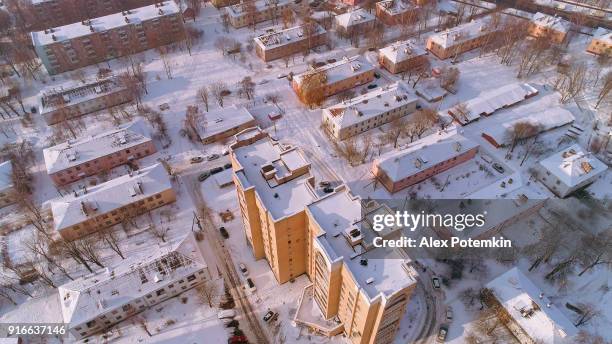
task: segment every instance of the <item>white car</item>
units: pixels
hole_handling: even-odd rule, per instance
[[[448,321],[452,321],[453,317],[453,313],[452,309],[448,308],[446,312],[446,318]]]
[[[239,269],[243,276],[248,276],[248,270],[245,264],[243,263],[239,263]]]
[[[235,311],[231,309],[226,309],[228,310],[222,310],[218,312],[218,318],[221,319],[232,319],[236,316],[236,312]]]

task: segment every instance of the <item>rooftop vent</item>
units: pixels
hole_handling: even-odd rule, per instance
[[[360,261],[360,265],[365,266],[369,265],[368,264],[368,260],[366,258],[362,258]]]
[[[455,142],[453,145],[454,149],[456,152],[460,152],[462,147],[461,143],[459,142]]]
[[[355,246],[361,243],[363,238],[361,232],[358,228],[354,227],[352,228],[348,228],[344,230],[344,235],[347,240],[351,245],[351,246]]]

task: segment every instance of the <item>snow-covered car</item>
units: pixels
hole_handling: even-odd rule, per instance
[[[230,152],[228,148],[224,148],[222,151],[222,155],[224,156],[229,155]]]
[[[448,332],[448,327],[445,325],[441,325],[443,326],[440,326],[437,337],[437,342],[443,343],[445,340],[447,336]]]
[[[212,174],[216,174],[221,172],[225,169],[223,167],[219,166],[220,167],[211,168],[213,169],[209,170],[209,172],[212,176]]]
[[[274,315],[276,313],[272,312],[274,311],[268,310],[266,314],[265,314],[263,318],[264,322],[268,322]]]
[[[446,311],[446,318],[448,321],[452,321],[453,317],[453,313],[452,309],[448,308]]]
[[[440,279],[437,277],[433,277],[432,280],[432,284],[435,289],[440,289],[441,285],[440,283]]]
[[[227,169],[231,169],[232,168],[232,164],[231,163],[227,163],[222,167],[227,170]]]
[[[503,172],[505,171],[502,165],[496,162],[492,164],[493,170],[494,168],[497,172],[501,173],[505,173]]]
[[[191,163],[193,164],[202,162],[204,159],[203,157],[199,156],[195,157],[192,157],[190,160]]]
[[[225,318],[233,319],[235,316],[236,318],[236,313],[234,310],[230,309],[226,310],[222,310],[218,312],[218,319],[227,319]]]
[[[248,270],[245,264],[243,263],[239,263],[239,269],[243,276],[248,276]]]
[[[280,74],[276,77],[279,79],[286,78],[287,76],[287,74],[286,74],[282,73],[284,74]]]
[[[210,178],[211,173],[208,171],[201,173],[198,177],[198,181],[202,182],[206,180],[209,176]]]
[[[207,161],[212,161],[217,159],[221,156],[218,154],[211,154],[206,157]]]

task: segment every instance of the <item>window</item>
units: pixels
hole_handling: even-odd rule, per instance
[[[87,322],[86,325],[89,329],[90,328],[95,327],[95,320],[94,320]]]
[[[165,294],[165,290],[163,289],[159,289],[161,290],[157,290],[156,293],[157,296],[160,296]]]
[[[191,275],[187,277],[187,281],[190,282],[194,280],[195,280],[196,276],[195,275]]]

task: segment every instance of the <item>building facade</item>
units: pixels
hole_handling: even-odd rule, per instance
[[[153,142],[147,135],[143,123],[137,121],[121,126],[116,129],[75,141],[70,141],[42,150],[47,172],[55,184],[60,185],[68,184],[89,176],[95,175],[113,168],[155,153],[156,148]]]
[[[68,326],[68,331],[78,340],[97,334],[151,307],[197,286],[210,279],[209,270],[192,233],[177,242],[154,247],[149,253],[138,253],[129,257],[115,265],[63,285],[58,288],[63,319]]]
[[[45,90],[39,98],[39,112],[47,124],[52,125],[63,121],[72,118],[95,112],[132,101],[134,97],[132,91],[125,86],[118,77],[113,77],[77,85],[68,85]]]
[[[13,181],[13,172],[12,165],[11,161],[6,161],[1,163],[0,164],[0,208],[7,206],[14,203],[16,199],[15,191]]]
[[[362,8],[353,10],[343,14],[337,15],[335,18],[335,24],[337,29],[339,28],[348,34],[355,33],[359,34],[366,33],[374,27],[376,20],[375,16],[370,13],[366,10]]]
[[[420,140],[409,148],[395,152],[391,152],[374,161],[372,168],[372,172],[375,177],[390,193],[394,193],[407,187],[418,183],[462,163],[466,162],[474,158],[479,148],[478,144],[460,135],[451,132],[437,137],[430,136]]]
[[[328,39],[326,30],[318,24],[314,23],[310,23],[290,28],[276,31],[272,29],[273,32],[267,32],[259,36],[254,38],[256,54],[264,61],[266,62],[289,56],[326,44]]]
[[[21,12],[25,17],[27,24],[32,28],[37,30],[50,28],[64,25],[88,19],[100,17],[119,12],[132,10],[133,9],[150,5],[159,2],[159,0],[105,0],[101,1],[91,0],[29,0],[25,5]]]
[[[294,76],[292,82],[292,88],[301,99],[303,81],[306,75],[311,74],[316,74],[320,73],[324,75],[325,83],[322,87],[322,94],[327,97],[370,82],[374,80],[374,67],[365,59],[361,55],[357,55],[350,58],[344,58],[340,60],[305,72]]]
[[[427,66],[428,62],[427,53],[424,49],[409,41],[399,41],[379,50],[379,62],[382,67],[394,74],[400,73],[411,70],[422,68],[423,66]]]
[[[285,0],[257,0],[255,1],[249,1],[230,6],[225,9],[229,17],[230,24],[235,28],[239,28],[270,20],[280,19],[284,9],[289,8],[289,1]]]
[[[296,147],[287,147],[273,140],[264,132],[255,127],[236,134],[236,141],[230,147],[235,183],[246,237],[256,259],[266,259],[280,284],[306,273],[312,282],[305,290],[297,308],[318,309],[318,317],[322,323],[331,323],[330,327],[312,325],[312,329],[329,336],[344,333],[354,344],[377,343],[385,344],[393,341],[416,282],[416,272],[398,252],[386,253],[384,257],[376,256],[372,240],[380,234],[368,227],[370,222],[362,218],[362,201],[352,195],[346,186],[338,186],[332,194],[326,194],[317,188],[308,163]],[[370,213],[390,210],[386,207],[368,203]],[[310,326],[310,322],[301,318],[299,309],[295,319],[298,324]],[[354,257],[354,252],[362,253]]]
[[[176,196],[166,171],[160,163],[117,178],[90,188],[85,188],[79,192],[75,191],[74,195],[68,195],[51,201],[51,208],[54,224],[54,229],[66,240],[72,241],[96,232],[101,229],[129,220],[133,217],[175,201]]]
[[[458,26],[430,36],[427,41],[426,46],[427,50],[439,58],[444,59],[457,56],[463,53],[483,46],[491,42],[500,32],[498,27],[493,27],[488,16]]]
[[[410,24],[416,22],[418,18],[420,9],[414,2],[405,0],[384,0],[376,3],[376,15],[378,19],[385,24],[391,26],[403,24]]]
[[[322,110],[322,120],[323,126],[330,135],[337,140],[343,140],[366,131],[377,127],[401,117],[408,115],[416,111],[417,101],[417,97],[413,94],[409,92],[407,87],[401,81],[396,83],[380,88]]]
[[[50,75],[56,74],[76,69],[172,43],[185,40],[185,31],[181,13],[177,5],[172,0],[102,17],[90,19],[41,31],[31,32],[34,49]]]
[[[604,55],[612,57],[612,31],[601,27],[594,31],[593,37],[588,46],[586,50],[591,53],[599,55]]]
[[[571,27],[570,23],[562,18],[538,12],[533,17],[528,26],[528,32],[530,36],[537,37],[547,37],[553,42],[559,44],[564,42]]]
[[[221,8],[228,6],[239,4],[242,1],[238,0],[211,0],[211,4],[216,8],[218,9]]]

